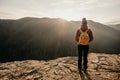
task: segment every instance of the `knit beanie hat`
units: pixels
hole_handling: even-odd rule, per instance
[[[82,24],[87,24],[87,22],[86,18],[83,18],[82,20]]]

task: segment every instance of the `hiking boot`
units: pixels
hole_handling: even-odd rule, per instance
[[[87,69],[83,69],[84,73],[87,73]]]
[[[80,75],[82,73],[82,69],[80,68],[78,68],[79,72]]]
[[[87,70],[85,68],[84,73],[87,73]]]

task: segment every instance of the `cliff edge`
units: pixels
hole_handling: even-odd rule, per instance
[[[83,74],[79,74],[77,66],[77,57],[65,57],[52,60],[46,61],[40,60],[42,61],[37,60],[33,60],[17,61],[4,63],[0,63],[0,80],[82,80],[84,77],[84,80],[116,80],[120,80],[120,54],[111,54],[93,53],[89,53],[88,60],[88,73],[87,75]]]

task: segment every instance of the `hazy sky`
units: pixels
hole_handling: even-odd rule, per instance
[[[3,19],[13,19],[20,18],[28,16],[35,17],[44,17],[59,18],[63,18],[69,20],[81,20],[82,17],[86,17],[87,19],[97,21],[95,22],[108,23],[120,23],[120,0],[0,0],[0,18]]]

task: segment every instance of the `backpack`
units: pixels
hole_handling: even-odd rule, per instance
[[[79,44],[84,45],[88,45],[89,43],[90,38],[87,32],[88,32],[88,28],[84,33],[80,28],[81,35],[80,33],[79,42]]]

